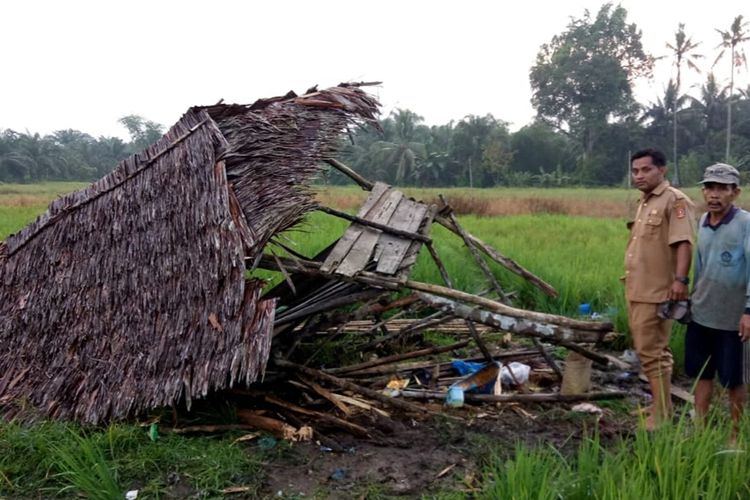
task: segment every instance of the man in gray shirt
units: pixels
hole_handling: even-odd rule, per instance
[[[694,275],[695,285],[692,295],[692,322],[688,325],[685,353],[685,368],[688,375],[699,378],[695,391],[695,404],[698,417],[704,419],[709,410],[715,375],[728,391],[733,426],[731,442],[735,441],[746,395],[743,377],[743,353],[750,345],[746,342],[750,337],[750,213],[733,205],[740,192],[740,177],[738,171],[730,165],[719,163],[706,168],[703,179],[703,194],[708,212],[701,217],[698,229],[698,241]]]

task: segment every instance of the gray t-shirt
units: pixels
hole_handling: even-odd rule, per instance
[[[714,228],[706,224],[708,213],[702,216],[699,223],[697,252],[694,267],[695,286],[691,297],[693,320],[701,325],[721,330],[738,331],[740,319],[746,307],[750,307],[750,213],[737,208],[733,208],[734,213]]]

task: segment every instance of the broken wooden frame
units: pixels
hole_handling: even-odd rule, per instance
[[[318,280],[319,285],[310,296],[301,298],[280,316],[276,332],[282,337],[293,331],[298,335],[311,335],[310,323],[320,333],[335,337],[346,330],[348,322],[360,320],[375,312],[375,318],[360,335],[366,342],[359,346],[363,351],[406,339],[428,329],[440,331],[440,325],[460,319],[485,360],[497,359],[486,346],[483,336],[492,331],[506,332],[530,338],[536,348],[531,353],[542,357],[559,381],[562,372],[541,342],[557,345],[579,353],[601,365],[607,366],[609,360],[588,347],[613,337],[612,323],[586,321],[511,307],[508,293],[501,288],[485,259],[489,259],[522,277],[549,296],[558,295],[553,287],[462,228],[444,199],[442,207],[429,206],[407,198],[399,191],[382,183],[369,182],[337,160],[327,160],[333,167],[349,176],[371,193],[355,216],[326,207],[319,207],[320,211],[352,222],[342,237],[314,259],[295,254],[291,256],[264,256],[257,264],[262,268],[282,271],[285,281],[280,287],[295,291],[294,279]],[[429,236],[429,230],[433,221],[441,224],[460,237],[500,300],[495,300],[457,290]],[[403,361],[449,351],[467,345],[470,341],[465,340],[448,347],[426,348],[379,358],[349,366],[336,366],[319,372],[329,376],[340,375],[349,377],[374,376],[373,382],[389,373],[394,374]],[[341,306],[355,304],[365,299],[378,299],[382,312],[403,307],[428,307],[436,312],[424,318],[402,323],[396,321],[402,313],[382,320],[371,302],[349,314],[340,310]],[[439,271],[445,286],[413,281],[408,276],[422,245],[426,247]],[[276,367],[283,368],[303,366],[290,363],[288,355],[276,357]],[[414,291],[405,298],[387,299],[391,294],[405,290]],[[346,291],[343,295],[332,297],[329,292],[333,286]],[[308,316],[327,314],[313,322]]]

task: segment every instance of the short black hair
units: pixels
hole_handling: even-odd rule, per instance
[[[640,150],[633,154],[630,159],[631,163],[635,160],[646,157],[651,157],[652,161],[655,166],[660,167],[666,166],[667,162],[666,157],[664,153],[658,150],[651,148],[645,148],[647,149]]]

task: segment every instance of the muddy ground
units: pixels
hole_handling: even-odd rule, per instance
[[[572,411],[573,404],[515,405],[484,404],[449,410],[437,403],[426,405],[439,416],[424,420],[405,418],[377,418],[362,416],[359,423],[372,430],[373,439],[358,439],[346,434],[331,434],[347,451],[335,454],[316,442],[288,444],[268,461],[262,495],[267,498],[337,498],[344,499],[398,496],[412,498],[426,494],[451,491],[469,494],[479,487],[482,468],[495,456],[510,457],[520,442],[530,447],[549,446],[566,453],[575,451],[579,443],[597,430],[603,445],[631,436],[638,423],[638,417],[631,415],[631,411],[648,403],[649,397],[644,384],[634,380],[619,383],[621,389],[628,389],[632,395],[628,399],[594,403],[604,411],[598,415]],[[603,374],[610,379],[614,374]]]

